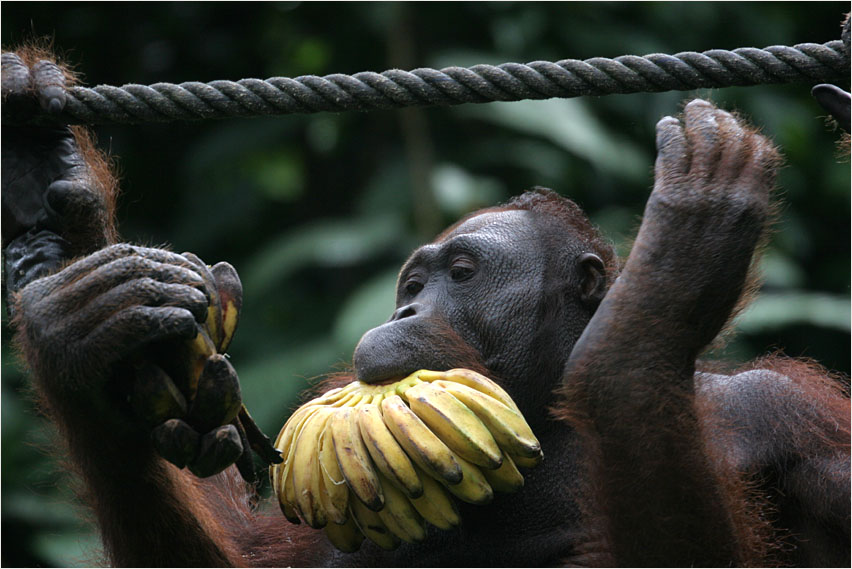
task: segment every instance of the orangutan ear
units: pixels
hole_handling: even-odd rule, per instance
[[[604,264],[600,257],[592,253],[584,253],[578,259],[577,265],[580,275],[578,287],[578,292],[581,300],[585,303],[593,306],[597,306],[603,298],[606,292],[606,273]]]

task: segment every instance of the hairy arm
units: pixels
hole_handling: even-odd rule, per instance
[[[57,112],[64,107],[67,73],[34,49],[2,55],[3,129],[3,226],[4,288],[14,315],[15,339],[31,372],[41,405],[61,433],[71,464],[84,483],[85,498],[93,508],[111,564],[122,566],[222,566],[242,563],[236,538],[253,524],[246,485],[236,480],[235,468],[202,481],[180,467],[187,465],[202,477],[221,472],[247,449],[230,420],[239,397],[237,374],[220,354],[204,359],[196,393],[179,380],[187,344],[197,337],[213,297],[230,274],[215,267],[211,271],[195,257],[117,243],[113,223],[114,180],[83,129],[26,127],[27,117],[38,112]]]
[[[724,326],[742,293],[751,262],[766,221],[776,154],[769,141],[743,126],[736,118],[701,100],[686,105],[683,119],[664,118],[657,124],[657,157],[654,189],[648,201],[639,234],[623,270],[575,346],[566,369],[565,386],[569,408],[575,409],[596,455],[591,478],[591,496],[603,513],[615,561],[619,565],[722,565],[749,563],[749,547],[736,517],[736,492],[719,481],[712,457],[707,452],[693,400],[696,357]]]
[[[698,388],[699,405],[710,429],[710,442],[733,468],[747,477],[769,507],[771,524],[780,548],[774,554],[790,566],[813,567],[844,567],[850,565],[850,410],[848,393],[844,393],[844,382],[812,362],[773,356],[754,362],[753,369],[732,376],[702,375]]]

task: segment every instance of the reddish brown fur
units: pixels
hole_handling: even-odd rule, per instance
[[[231,561],[237,566],[317,566],[321,564],[323,553],[329,548],[323,534],[305,525],[293,525],[283,520],[277,507],[268,502],[260,511],[252,505],[249,489],[233,466],[219,475],[204,480],[179,472],[192,484],[196,500],[209,502],[207,512],[209,526],[220,526],[211,530],[219,543],[228,542],[239,546],[230,552]]]
[[[89,236],[89,243],[101,243],[101,246],[117,243],[119,238],[116,226],[116,205],[119,192],[118,178],[114,175],[115,166],[111,158],[97,147],[93,131],[81,126],[72,126],[71,128],[82,156],[87,164],[92,184],[97,188],[103,200],[104,210],[100,220],[99,227],[93,227],[94,233]]]
[[[741,474],[731,469],[723,454],[725,448],[705,445],[691,450],[698,461],[707,458],[716,467],[709,474],[711,478],[703,481],[705,485],[721,489],[719,495],[724,501],[723,510],[727,511],[737,544],[733,547],[738,556],[738,566],[777,566],[777,559],[770,555],[774,548],[770,524],[766,518],[767,505],[760,495],[753,492],[748,482]],[[580,505],[586,523],[594,526],[600,537],[602,551],[613,551],[613,537],[609,534],[610,525],[601,521],[608,519],[610,515],[607,510],[609,488],[605,481],[604,464],[600,447],[601,435],[588,413],[588,406],[581,402],[587,399],[577,385],[567,385],[557,390],[558,402],[551,409],[552,416],[571,425],[579,434],[586,452],[583,467],[584,476],[574,483],[580,486],[582,499]],[[665,548],[669,545],[662,542],[645,544],[648,554],[665,558]],[[700,407],[694,411],[703,424],[713,423],[713,415],[707,416]],[[684,401],[680,413],[687,413],[694,402],[690,399]],[[684,394],[673,390],[671,395],[661,399],[685,399]],[[602,565],[613,566],[618,563],[614,558],[608,557]],[[691,418],[674,419],[672,424],[679,424]],[[641,430],[643,425],[634,422],[635,428]],[[679,406],[669,406],[676,413]]]
[[[721,494],[725,502],[724,507],[729,512],[738,542],[737,549],[742,555],[742,566],[772,567],[781,565],[780,543],[771,522],[773,518],[773,508],[758,486],[759,481],[750,477],[748,473],[739,471],[728,459],[726,451],[731,447],[736,426],[723,422],[720,413],[704,399],[698,398],[694,401],[697,416],[702,427],[704,443],[703,451],[709,458],[713,467],[714,484],[722,490]]]
[[[759,270],[759,262],[762,255],[769,243],[774,225],[780,217],[780,207],[778,203],[771,200],[766,212],[767,217],[764,223],[762,234],[755,248],[752,259],[739,299],[731,311],[726,322],[714,340],[708,345],[707,350],[718,350],[723,348],[735,332],[734,322],[737,316],[741,314],[758,295],[763,281],[763,277]],[[775,173],[783,167],[784,161],[779,149],[773,145],[764,159],[766,168]],[[736,113],[732,113],[741,128],[749,135],[760,135],[760,129],[749,125],[748,121],[741,117]],[[754,154],[757,149],[752,146],[747,146],[744,150],[750,154]],[[773,178],[769,185],[770,189],[774,190],[775,182]]]
[[[668,559],[667,547],[680,548],[674,543],[633,543],[621,517],[631,514],[624,507],[631,500],[625,496],[624,487],[634,478],[652,480],[650,488],[657,488],[654,499],[670,499],[658,481],[664,479],[664,484],[678,485],[680,479],[669,474],[671,452],[678,454],[680,464],[690,465],[689,484],[695,491],[714,498],[709,502],[694,504],[707,518],[705,536],[719,545],[730,545],[730,554],[740,565],[774,564],[772,536],[764,501],[755,495],[744,473],[737,472],[726,454],[729,426],[720,423],[721,414],[696,400],[692,391],[679,384],[645,380],[645,376],[658,374],[672,380],[690,381],[692,371],[676,371],[658,363],[634,377],[631,373],[617,374],[599,359],[608,353],[599,350],[584,353],[570,370],[569,381],[558,393],[562,401],[553,411],[556,417],[574,426],[581,435],[590,456],[586,464],[584,513],[589,520],[605,519],[602,535],[615,552],[623,549],[628,555],[639,546],[645,559]],[[689,183],[689,176],[721,173],[723,185],[738,176],[749,178],[743,187],[771,188],[774,182],[772,175],[779,165],[778,153],[755,130],[742,127],[744,122],[722,118],[717,135],[722,144],[713,154],[680,157],[690,168],[682,173],[657,172],[657,183],[665,195],[677,195],[678,184]],[[755,253],[749,260],[746,283],[734,299],[733,307],[722,305],[728,322],[745,307],[758,287]],[[613,338],[620,347],[631,336],[622,323],[602,322],[592,331],[600,335],[601,325],[616,331],[602,337]],[[629,425],[633,432],[629,438],[632,445],[662,445],[669,450],[663,453],[651,447],[627,449],[617,438],[624,435],[624,429],[610,427],[617,424]],[[622,307],[641,301],[635,295],[653,291],[626,289],[622,287],[617,293]],[[600,389],[609,397],[629,397],[636,400],[623,408],[604,404],[596,392]],[[580,378],[609,376],[619,379],[590,384]],[[635,379],[636,383],[630,390],[619,389],[616,384]],[[748,169],[752,155],[762,157],[756,168]],[[768,224],[773,215],[766,205],[754,202],[762,207]],[[650,332],[659,326],[644,316]],[[758,249],[768,240],[764,230],[759,239]],[[617,358],[610,366],[632,365]],[[700,147],[705,132],[694,133]],[[613,455],[623,451],[629,454],[619,460]],[[689,123],[684,119],[686,137],[690,136]],[[625,468],[619,461],[630,461],[633,467]],[[645,370],[645,362],[637,361],[638,370]],[[691,438],[689,433],[697,429],[702,430]],[[669,524],[674,537],[679,531]],[[723,320],[715,330],[726,327]],[[665,194],[668,188],[673,188],[674,194]],[[655,465],[648,461],[666,461]]]
[[[802,399],[812,402],[813,416],[808,417],[810,423],[794,433],[798,436],[791,442],[790,448],[801,449],[833,449],[839,452],[848,452],[852,435],[850,428],[849,378],[841,374],[831,372],[815,361],[805,358],[791,358],[777,352],[752,361],[738,369],[737,373],[752,370],[770,370],[790,379],[798,389]]]
[[[25,65],[30,68],[39,61],[44,60],[56,63],[62,70],[67,85],[74,85],[78,83],[79,79],[79,75],[75,72],[70,64],[62,60],[54,51],[53,40],[47,37],[43,37],[34,39],[28,43],[15,49],[15,53],[19,56]]]

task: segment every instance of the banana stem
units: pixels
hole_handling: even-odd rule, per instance
[[[260,457],[267,464],[279,464],[283,462],[280,451],[274,448],[270,440],[259,428],[249,413],[244,403],[240,409],[237,419],[239,423],[238,429],[244,433],[250,446]]]

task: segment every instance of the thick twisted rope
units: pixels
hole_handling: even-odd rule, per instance
[[[94,124],[158,122],[337,111],[389,109],[406,107],[580,96],[788,83],[848,82],[850,71],[849,53],[843,42],[839,40],[822,44],[804,43],[792,47],[784,46],[679,53],[674,55],[654,54],[643,57],[628,55],[615,58],[594,58],[586,60],[538,61],[526,64],[477,65],[469,68],[449,67],[439,70],[424,68],[407,71],[393,69],[381,73],[363,72],[352,75],[303,76],[295,78],[245,79],[238,81],[189,82],[180,84],[159,83],[148,86],[130,84],[120,87],[103,85],[92,88],[71,87],[65,112],[54,117],[40,116],[39,121]]]

